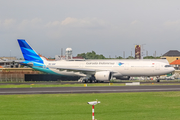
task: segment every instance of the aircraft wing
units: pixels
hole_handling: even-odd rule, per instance
[[[112,73],[116,73],[110,70],[106,70],[102,69],[104,70],[98,69],[94,69],[80,68],[74,68],[70,67],[72,68],[68,67],[66,67],[62,66],[64,67],[59,66],[53,67],[55,66],[51,67],[53,66],[48,66],[48,68],[52,68],[57,69],[61,71],[65,70],[70,72],[71,71],[76,72],[80,72],[84,74],[91,74],[92,75],[99,71],[110,71]]]

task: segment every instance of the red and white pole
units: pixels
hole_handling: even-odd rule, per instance
[[[92,120],[95,120],[94,115],[94,105],[92,105]]]
[[[95,120],[94,115],[94,105],[99,104],[101,102],[97,100],[95,101],[88,102],[89,105],[92,105],[92,120]]]

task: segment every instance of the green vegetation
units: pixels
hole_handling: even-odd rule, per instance
[[[125,59],[136,59],[134,57],[130,56]]]
[[[92,52],[82,53],[77,55],[77,57],[81,57],[85,59],[124,59],[123,57],[119,56],[114,58],[107,58],[105,57],[101,54],[99,55],[95,53],[97,52],[93,51]],[[156,57],[150,56],[146,56],[142,58],[145,59],[159,59],[162,57],[160,56]],[[126,59],[136,59],[132,56],[128,56],[130,57],[125,58]]]
[[[114,59],[123,59],[123,57],[119,56]]]
[[[82,53],[77,55],[77,57],[81,57],[85,59],[124,59],[120,56],[115,58],[108,58],[104,57],[101,53],[100,55],[96,54],[96,52],[92,51],[93,52]]]
[[[145,56],[147,57],[143,57],[143,59],[161,59],[161,56],[156,57],[150,56]]]
[[[98,120],[178,120],[180,119],[179,115],[180,111],[180,101],[179,103],[180,96],[180,92],[148,92],[144,93],[116,93],[94,94],[54,94],[46,95],[48,94],[40,95],[0,95],[0,112],[1,120],[91,120],[92,113],[91,106],[86,103],[97,99],[102,102],[95,106],[95,118]]]
[[[100,55],[96,54],[93,50],[92,52],[82,53],[77,55],[77,57],[81,57],[87,59],[105,59],[105,58],[102,54]]]

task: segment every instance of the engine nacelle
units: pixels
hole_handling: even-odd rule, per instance
[[[110,71],[99,71],[101,72],[96,72],[95,75],[96,80],[98,80],[105,81],[110,80],[111,76],[111,75]]]

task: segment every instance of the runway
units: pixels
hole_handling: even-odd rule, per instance
[[[56,94],[77,93],[112,93],[129,92],[152,92],[169,91],[180,91],[180,85],[160,85],[156,86],[115,86],[97,87],[62,87],[40,88],[0,88],[0,95],[15,94]]]

